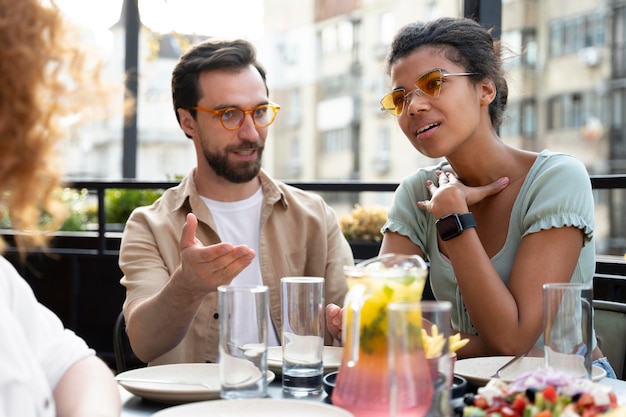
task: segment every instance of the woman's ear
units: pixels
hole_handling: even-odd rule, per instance
[[[480,96],[481,104],[488,106],[496,97],[497,90],[493,81],[489,79],[484,79],[480,84]]]
[[[195,125],[196,121],[195,120],[187,109],[179,108],[178,107],[177,111],[179,118],[179,123],[183,131],[191,138],[195,132]]]

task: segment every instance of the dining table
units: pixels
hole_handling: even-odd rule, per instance
[[[120,385],[119,387],[122,403],[122,408],[121,417],[143,417],[150,416],[159,411],[177,405],[175,404],[168,404],[144,399],[131,393]],[[294,401],[316,401],[331,404],[330,397],[324,392],[318,396],[301,399],[295,399],[289,397],[283,393],[281,380],[278,375],[275,380],[268,384],[268,397],[280,399],[290,399]],[[602,378],[598,383],[610,386],[616,394],[618,398],[618,403],[626,407],[626,381],[607,378]],[[462,397],[454,400],[458,405]]]

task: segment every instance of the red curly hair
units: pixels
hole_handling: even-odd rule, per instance
[[[66,117],[76,113],[83,108],[87,94],[99,85],[96,71],[86,70],[86,53],[80,49],[76,41],[77,37],[53,0],[0,0],[0,128],[0,215],[9,215],[13,229],[23,232],[16,235],[16,245],[20,248],[45,246],[48,240],[47,231],[55,230],[63,221],[65,209],[55,198],[55,193],[61,182],[60,164],[57,153],[58,143],[66,134],[60,122]],[[4,249],[5,243],[0,237],[0,250]]]

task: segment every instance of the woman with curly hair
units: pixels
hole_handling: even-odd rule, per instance
[[[53,1],[31,0],[0,0],[0,144],[0,215],[9,217],[16,232],[16,243],[22,252],[27,248],[45,246],[49,234],[62,222],[64,215],[61,204],[53,199],[62,179],[56,154],[59,141],[63,136],[62,119],[76,113],[85,104],[83,98],[99,85],[96,79],[87,79],[93,71],[87,71],[85,57],[69,38],[70,32],[61,12]],[[4,257],[0,257],[0,392],[0,416],[119,416],[121,407],[119,392],[111,371],[75,333],[65,328],[57,316],[37,301],[30,287]],[[0,239],[0,250],[6,244]]]

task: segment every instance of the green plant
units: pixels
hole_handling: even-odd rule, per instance
[[[163,190],[145,189],[107,189],[105,193],[105,218],[107,223],[125,223],[133,210],[140,206],[150,205],[163,194]]]

